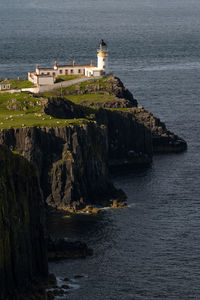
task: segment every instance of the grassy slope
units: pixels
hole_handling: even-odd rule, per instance
[[[53,96],[61,96],[61,90],[58,89],[53,91],[45,93],[39,96],[33,95],[26,93],[16,93],[12,94],[8,93],[0,94],[0,129],[27,127],[37,126],[38,127],[44,126],[47,127],[51,127],[66,126],[75,124],[79,125],[84,123],[88,121],[87,119],[57,119],[45,114],[42,110],[42,102],[43,100]],[[103,91],[104,88],[109,86],[108,78],[104,79],[96,79],[84,82],[64,88],[62,90],[62,97],[67,99],[78,105],[83,104],[89,106],[92,104],[93,108],[96,103],[103,103],[109,101],[113,101],[116,99],[114,94]],[[85,107],[85,111],[87,115],[94,113],[90,108]],[[87,89],[93,86],[95,91],[90,91]],[[125,111],[130,110],[126,108],[124,109],[116,109]],[[13,106],[17,107],[17,110],[12,110]],[[77,89],[79,93],[85,93],[83,94],[77,94]]]
[[[0,129],[27,127],[38,126],[36,127],[47,126],[45,127],[65,126],[73,124],[77,124],[78,125],[83,123],[88,120],[82,119],[57,119],[43,113],[42,108],[41,102],[40,98],[37,98],[29,94],[25,93],[15,93],[13,94],[7,93],[3,94],[0,94]],[[16,110],[9,110],[8,107],[13,107],[11,106],[15,105],[19,108]]]
[[[32,83],[26,79],[11,79],[9,80],[5,80],[2,82],[6,83],[10,83],[11,85],[11,89],[15,89],[30,88],[35,86]]]
[[[110,77],[98,79],[90,80],[86,81],[76,84],[66,87],[62,87],[62,95],[64,96],[72,94],[74,94],[76,91],[77,89],[80,93],[86,91],[88,86],[96,86],[97,90],[92,94],[98,94],[98,93],[102,95],[102,92],[98,92],[98,88],[101,89],[105,88],[105,87],[109,86],[109,84],[108,79],[112,77],[110,75]],[[59,87],[58,89],[48,92],[44,93],[44,96],[48,97],[49,96],[60,96],[61,94],[61,90]],[[89,94],[91,93],[87,93],[87,95]]]
[[[105,78],[90,80],[77,84],[69,86],[69,87],[62,88],[62,92],[60,88],[49,92],[44,93],[45,98],[46,97],[57,96],[61,96],[71,101],[76,104],[81,104],[88,105],[88,107],[91,103],[93,107],[96,101],[97,104],[103,103],[109,101],[113,101],[116,99],[115,95],[106,93],[102,90],[110,85],[108,81],[109,77]],[[94,87],[95,91],[88,92],[87,89],[91,87]],[[77,94],[77,91],[79,93],[81,94]]]

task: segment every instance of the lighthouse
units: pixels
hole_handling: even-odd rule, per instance
[[[91,60],[91,63],[86,65],[78,65],[74,60],[72,64],[73,65],[60,65],[55,61],[53,68],[39,68],[38,64],[35,72],[29,72],[28,75],[28,80],[32,82],[34,85],[43,86],[53,85],[55,82],[57,77],[62,76],[75,76],[73,75],[78,76],[84,77],[83,76],[91,78],[91,77],[96,78],[100,78],[105,75],[108,71],[108,48],[104,40],[101,40],[101,41],[97,50],[97,66],[94,65],[93,60]]]
[[[97,59],[98,63],[97,65],[98,69],[103,70],[106,74],[108,71],[108,49],[106,44],[102,39],[99,45],[99,48],[97,50]]]

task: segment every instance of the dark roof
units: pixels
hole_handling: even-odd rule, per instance
[[[104,41],[103,39],[102,39],[99,46],[103,47],[107,47],[107,45]]]

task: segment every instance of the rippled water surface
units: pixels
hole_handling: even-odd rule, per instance
[[[116,0],[56,0],[31,1],[19,0],[0,0],[0,77],[22,77],[38,63],[42,66],[51,65],[56,58],[59,63],[70,63],[74,59],[84,63],[96,58],[96,49],[99,39],[104,38],[109,47],[110,70],[120,77],[141,104],[165,121],[169,128],[187,140],[189,148],[187,152],[179,155],[171,155],[155,156],[151,168],[115,175],[114,180],[117,186],[125,190],[128,196],[129,208],[120,210],[106,210],[97,216],[83,216],[70,219],[59,219],[58,223],[52,220],[51,226],[57,235],[85,240],[94,250],[94,256],[84,260],[64,261],[49,265],[50,269],[60,278],[83,274],[85,277],[72,281],[74,289],[63,299],[99,300],[104,299],[171,299],[200,299],[200,211],[199,207],[200,169],[199,145],[200,141],[200,96],[200,0],[126,0],[122,1]]]

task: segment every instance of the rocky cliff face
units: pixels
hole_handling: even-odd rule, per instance
[[[165,123],[161,122],[159,118],[154,117],[154,116],[151,112],[146,110],[142,107],[137,107],[139,108],[132,109],[132,112],[137,122],[143,125],[150,131],[152,135],[152,139],[153,151],[155,153],[176,153],[184,151],[187,149],[187,144],[184,140],[167,129]]]
[[[187,146],[185,142],[177,136],[167,130],[164,124],[149,112],[137,106],[137,102],[132,95],[117,78],[111,76],[98,81],[94,80],[77,86],[73,86],[68,89],[63,89],[61,98],[59,89],[46,98],[39,96],[44,114],[61,119],[84,118],[86,124],[52,128],[42,127],[30,127],[15,129],[5,129],[0,131],[0,144],[5,144],[11,149],[18,151],[30,161],[36,164],[39,170],[41,187],[47,203],[52,206],[63,209],[70,207],[78,209],[90,204],[108,204],[114,200],[126,198],[123,192],[117,190],[109,180],[108,167],[112,168],[125,167],[135,164],[151,163],[153,152],[177,152],[185,150]],[[94,94],[98,98],[94,103]],[[71,101],[66,97],[73,96]]]
[[[9,296],[15,300],[14,293],[18,289],[22,290],[28,286],[35,278],[47,278],[47,266],[46,245],[44,239],[44,222],[43,203],[36,170],[28,161],[18,155],[14,155],[4,146],[0,146],[0,234],[0,299],[5,300]]]
[[[3,130],[0,133],[0,143],[5,144],[10,148],[18,151],[30,161],[35,163],[39,169],[41,186],[47,203],[53,206],[60,208],[72,207],[81,208],[88,204],[108,204],[110,200],[114,200],[117,198],[124,198],[125,196],[122,192],[117,190],[109,180],[108,171],[108,162],[114,166],[118,166],[132,162],[136,162],[140,158],[142,162],[150,162],[152,158],[152,144],[150,132],[142,125],[135,122],[129,113],[125,116],[117,112],[113,113],[105,110],[100,110],[97,115],[98,125],[91,121],[87,125],[50,128],[26,128]]]
[[[126,167],[137,164],[146,164],[152,162],[152,156],[153,152],[151,131],[145,126],[136,121],[133,114],[129,112],[105,110],[106,109],[99,109],[96,114],[96,118],[97,122],[107,128],[108,148],[108,165],[113,169],[120,167]]]

